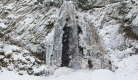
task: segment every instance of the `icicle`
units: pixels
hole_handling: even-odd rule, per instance
[[[49,44],[47,47],[46,58],[46,65],[50,66],[50,58],[52,54],[53,50],[53,44]]]

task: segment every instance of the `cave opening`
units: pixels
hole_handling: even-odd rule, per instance
[[[70,58],[69,44],[69,33],[70,27],[67,26],[67,23],[63,29],[64,33],[63,32],[62,43],[62,62],[61,67],[65,67],[64,66],[68,67],[69,66]]]

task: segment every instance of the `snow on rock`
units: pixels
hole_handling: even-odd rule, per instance
[[[112,25],[112,23],[108,22],[111,24],[108,26],[103,26],[104,28],[99,31],[99,34],[101,34],[103,38],[104,43],[105,41],[106,46],[112,48],[113,49],[118,47],[124,44],[124,39],[122,35],[118,33],[118,32],[120,25],[119,24],[117,25]]]
[[[5,55],[12,54],[13,51],[17,51],[16,52],[20,51],[20,48],[14,45],[5,45],[3,49],[5,54]]]
[[[132,30],[134,34],[138,36],[138,13],[137,12],[133,14],[132,23]]]
[[[3,59],[5,56],[0,55],[0,59]]]
[[[44,74],[46,70],[45,71],[46,67],[47,66],[43,65],[41,66],[37,68],[38,67],[33,67],[34,75],[40,76],[38,75],[44,75]]]
[[[30,56],[30,60],[31,62],[35,62],[35,58],[31,57]]]
[[[41,66],[44,62],[39,60],[39,59],[34,56],[28,51],[20,47],[14,45],[10,45],[6,44],[2,43],[4,44],[0,44],[0,71],[4,71],[6,70],[13,71],[21,75],[26,74],[31,74],[29,75],[35,74],[34,71],[35,69],[32,68],[37,68],[41,67]],[[37,71],[40,72],[41,72],[41,70]],[[42,74],[38,74],[38,75],[42,75],[43,73]]]
[[[46,7],[45,4],[39,4],[37,0],[26,0],[18,1],[14,0],[12,1],[0,1],[1,2],[0,15],[0,36],[1,36],[6,39],[0,39],[3,41],[7,40],[6,41],[8,42],[8,40],[11,44],[16,45],[22,47],[23,47],[36,55],[39,55],[46,56],[42,53],[46,52],[46,45],[40,42],[42,42],[47,43],[45,42],[50,41],[48,38],[44,38],[49,34],[53,28],[54,23],[57,18],[58,9],[55,7]],[[45,60],[45,57],[36,56],[40,59]],[[4,4],[6,5],[3,5]]]
[[[93,10],[89,10],[88,13],[85,14],[89,15],[86,17],[86,20],[89,20],[90,22],[95,28],[99,34],[102,41],[104,45],[104,47],[106,51],[110,58],[111,62],[111,64],[114,66],[112,67],[115,71],[118,67],[118,62],[122,60],[131,56],[132,55],[137,54],[137,49],[138,49],[136,45],[138,44],[138,42],[135,37],[134,39],[128,37],[127,32],[126,30],[126,32],[122,30],[121,32],[121,29],[127,29],[126,28],[131,26],[132,24],[137,25],[137,13],[138,7],[134,4],[128,1],[122,1],[117,3],[109,4],[102,8],[94,8]],[[133,27],[133,31],[135,35],[137,33],[137,29]],[[130,30],[129,28],[128,32]],[[131,21],[132,19],[132,23]]]
[[[8,27],[8,25],[7,27],[4,23],[0,23],[0,28],[5,29]]]
[[[138,4],[138,1],[136,0],[132,0],[132,2],[135,2],[133,3]]]

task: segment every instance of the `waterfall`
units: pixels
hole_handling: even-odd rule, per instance
[[[59,10],[58,17],[56,20],[56,22],[54,24],[54,34],[53,38],[51,42],[47,47],[46,58],[46,65],[50,67],[48,68],[53,68],[53,70],[54,70],[60,67],[69,67],[75,69],[85,69],[90,68],[95,69],[108,68],[112,67],[109,64],[109,60],[107,56],[105,54],[103,49],[102,48],[102,44],[100,43],[100,39],[96,31],[91,24],[89,24],[87,20],[85,20],[86,15],[82,14],[83,15],[79,15],[79,11],[77,11],[77,4],[71,1],[64,1]],[[49,71],[48,71],[48,73],[53,73]]]
[[[75,17],[74,11],[76,11],[77,6],[71,1],[65,1],[62,5],[60,9],[59,16],[59,17],[56,23],[55,24],[55,32],[54,36],[52,40],[55,40],[47,46],[46,59],[46,65],[51,66],[51,64],[56,65],[60,62],[61,64],[62,62],[61,66],[60,64],[58,65],[59,67],[62,66],[70,67],[75,69],[79,69],[80,68],[79,55],[78,40],[79,42],[78,37],[78,28],[76,20],[76,15]],[[64,42],[65,40],[65,39],[68,39],[65,41],[68,41],[68,45],[67,42]],[[64,28],[66,28],[66,31],[64,31]],[[62,56],[62,59],[59,58]],[[67,38],[64,37],[66,37],[67,35]],[[66,32],[66,36],[65,34]],[[63,38],[64,38],[65,38],[64,40]],[[53,61],[50,61],[51,60]]]
[[[65,15],[67,14],[69,16],[65,16],[63,18],[66,19],[64,18],[69,19],[68,21],[69,23],[66,22],[66,24],[68,24],[70,28],[69,29],[69,37],[68,35],[69,39],[68,37],[69,41],[69,54],[72,56],[71,61],[71,68],[75,69],[79,69],[80,68],[79,57],[78,41],[78,27],[76,21],[76,17],[74,13],[75,10],[76,12],[76,6],[72,3],[74,2],[69,1],[67,2],[63,2],[65,3],[61,6],[61,10],[65,10],[65,14],[66,13]],[[64,26],[66,25],[62,26],[62,27],[66,27]],[[65,54],[67,53],[62,53]]]
[[[79,56],[78,43],[78,27],[76,21],[76,17],[73,13],[73,10],[69,7],[70,16],[71,24],[71,29],[70,38],[69,39],[73,41],[70,41],[70,47],[72,56],[73,54],[72,59],[72,68],[77,69],[81,68],[80,67],[79,60]]]

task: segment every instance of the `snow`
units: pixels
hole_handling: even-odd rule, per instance
[[[132,1],[136,3],[134,4],[138,4],[138,0],[133,0]]]
[[[119,59],[125,57],[123,56],[128,56],[130,52],[131,53],[135,53],[134,52],[133,48],[128,48],[122,51],[118,51],[117,49],[116,54]]]
[[[48,43],[52,43],[53,41],[54,34],[55,28],[53,28],[51,32],[45,37],[46,39],[47,44]]]
[[[14,55],[11,57],[15,60],[19,60],[20,57],[21,59],[22,55],[20,54],[18,55]]]
[[[53,75],[49,77],[44,77],[46,76],[40,77],[33,76],[27,75],[25,75],[21,76],[13,72],[6,71],[2,72],[0,72],[0,79],[3,80],[65,80],[63,79],[70,80],[89,80],[90,79],[91,71],[87,70],[78,70],[80,71],[76,71],[64,74],[64,73],[61,75]],[[67,68],[62,70],[61,68],[62,71],[65,70],[64,72],[69,70],[71,69]],[[7,76],[9,77],[6,77]]]
[[[0,72],[0,79],[3,80],[39,80],[40,77],[38,77],[27,75],[19,76],[19,75],[12,72],[6,71],[2,72]]]
[[[105,26],[104,27],[104,28],[99,31],[99,33],[103,38],[104,43],[105,42],[107,47],[114,48],[116,48],[124,44],[124,39],[122,35],[118,33],[118,32],[120,25],[119,24],[113,25],[111,24],[116,24],[111,21],[108,23],[106,23],[111,25],[107,26],[109,25]]]
[[[135,19],[132,21],[132,25],[137,26],[138,26],[138,14]]]
[[[116,20],[112,20],[106,23],[102,26],[103,28],[98,30],[99,34],[102,38],[105,44],[104,48],[105,47],[108,51],[109,50],[110,55],[109,55],[113,65],[118,67],[118,69],[114,72],[108,71],[110,70],[101,69],[93,71],[93,70],[76,70],[64,67],[57,69],[54,74],[48,77],[42,76],[41,77],[31,76],[26,74],[22,76],[21,76],[16,73],[12,71],[11,72],[9,71],[4,70],[3,72],[0,72],[0,80],[138,80],[138,55],[135,55],[131,56],[128,54],[133,53],[134,55],[135,51],[134,48],[138,49],[138,42],[136,41],[128,40],[128,42],[126,42],[122,34],[121,35],[118,31],[120,27],[120,23],[119,25]],[[109,9],[109,12],[107,11],[108,9],[106,8],[111,7],[109,8],[114,7],[121,5],[119,3],[115,3],[111,5],[110,4],[108,5],[104,8],[95,9],[94,13],[91,15],[88,13],[86,14],[82,12],[82,13],[78,15],[85,15],[82,17],[86,18],[87,21],[92,21],[90,22],[94,24],[94,27],[99,27],[106,14],[106,10],[107,12],[107,14],[111,12],[113,11]],[[5,55],[11,54],[15,51],[20,51],[20,47],[13,45],[7,45],[3,46],[1,45],[2,43],[0,41],[0,54],[2,51],[6,54]],[[57,14],[55,13],[59,10],[55,8],[51,8],[45,15],[45,16],[49,16],[49,19],[44,23],[46,24],[50,19],[53,23],[54,21],[53,17],[54,18],[57,18]],[[20,59],[26,62],[26,58],[30,59],[31,63],[35,62],[35,58],[29,56],[23,57],[23,54],[15,53],[19,55],[12,55],[15,61],[16,60]],[[44,43],[46,42],[50,44],[52,44],[54,35],[54,29],[55,31],[54,27],[53,30],[45,38]],[[26,25],[29,24],[33,22],[33,19],[30,17],[28,17],[32,15],[28,15],[26,19],[19,23]],[[35,73],[45,70],[47,66],[43,65],[39,68],[33,67]],[[132,17],[132,13],[134,13],[138,11],[135,6],[134,6],[132,10],[130,10],[130,11],[126,17],[126,18],[130,18]],[[8,26],[5,25],[3,21],[5,20],[1,20],[0,23],[0,28],[6,29]],[[134,20],[133,20],[132,24],[136,26],[138,26],[138,14]],[[16,16],[12,14],[11,14],[6,17],[8,18],[17,18],[22,15]],[[14,5],[10,4],[9,5],[5,6],[8,10],[12,10]],[[120,51],[120,47],[125,44],[126,44],[127,47]],[[18,10],[18,12],[20,12],[28,7],[23,7]],[[24,34],[20,37],[16,37],[19,39],[20,39],[28,34]],[[28,46],[33,49],[30,50],[36,50],[36,48],[30,47],[33,45],[29,44]],[[31,24],[28,30],[32,28],[33,28],[34,24]],[[37,0],[33,0],[30,4],[31,4],[38,1]],[[138,1],[136,0],[131,0],[135,2],[135,4],[138,4]],[[0,59],[2,59],[6,56],[0,55]],[[22,51],[25,53],[29,53],[30,52],[26,50]],[[8,68],[13,68],[14,66],[10,65],[12,66],[8,66]],[[32,0],[25,0],[23,1],[29,2]],[[54,10],[56,10],[54,14],[52,15],[51,15]],[[130,48],[127,46],[131,45],[134,46]],[[23,28],[21,28],[17,31],[21,31]],[[40,32],[43,27],[39,29]],[[3,3],[0,3],[0,8],[2,4]],[[27,27],[28,26],[23,26],[24,28]],[[39,16],[35,16],[36,18]],[[1,71],[1,66],[0,69]]]
[[[114,73],[108,70],[104,69],[98,69],[100,70],[96,70],[92,72],[92,75],[90,80],[116,80],[115,77]]]
[[[0,23],[0,28],[6,29],[8,26],[7,27],[4,23]]]
[[[118,79],[119,80],[138,80],[138,55],[133,55],[135,56],[132,56],[128,58],[124,59],[118,63],[119,66],[117,71],[115,72],[116,76]]]
[[[25,50],[22,51],[25,53],[31,53],[29,51]]]
[[[14,45],[5,45],[3,49],[5,53],[5,55],[12,54],[13,51],[19,51],[20,49],[20,48]]]
[[[5,56],[0,55],[0,59],[3,59]]]
[[[68,68],[64,67],[60,68],[55,71],[54,75],[48,76],[50,77],[40,76],[42,77],[38,76],[37,77],[35,76],[25,75],[21,76],[13,72],[8,71],[0,72],[0,79],[3,80],[20,80],[18,79],[23,80],[138,80],[138,55],[136,55],[131,57],[130,57],[123,60],[118,63],[119,65],[118,70],[116,72],[112,72],[108,70],[104,69],[94,70],[94,71],[87,69],[89,70],[75,70]],[[43,66],[40,68],[35,70],[41,70],[45,67],[47,66]]]
[[[35,62],[35,58],[31,57],[30,56],[30,60],[31,62]]]
[[[33,68],[34,72],[37,73],[43,71],[45,68],[46,70],[46,65],[43,65],[38,68]]]
[[[3,7],[8,10],[12,10],[13,8],[13,4],[9,4]]]
[[[54,73],[54,75],[61,76],[61,75],[70,73],[74,71],[76,70],[74,70],[69,68],[64,67],[57,69]]]

